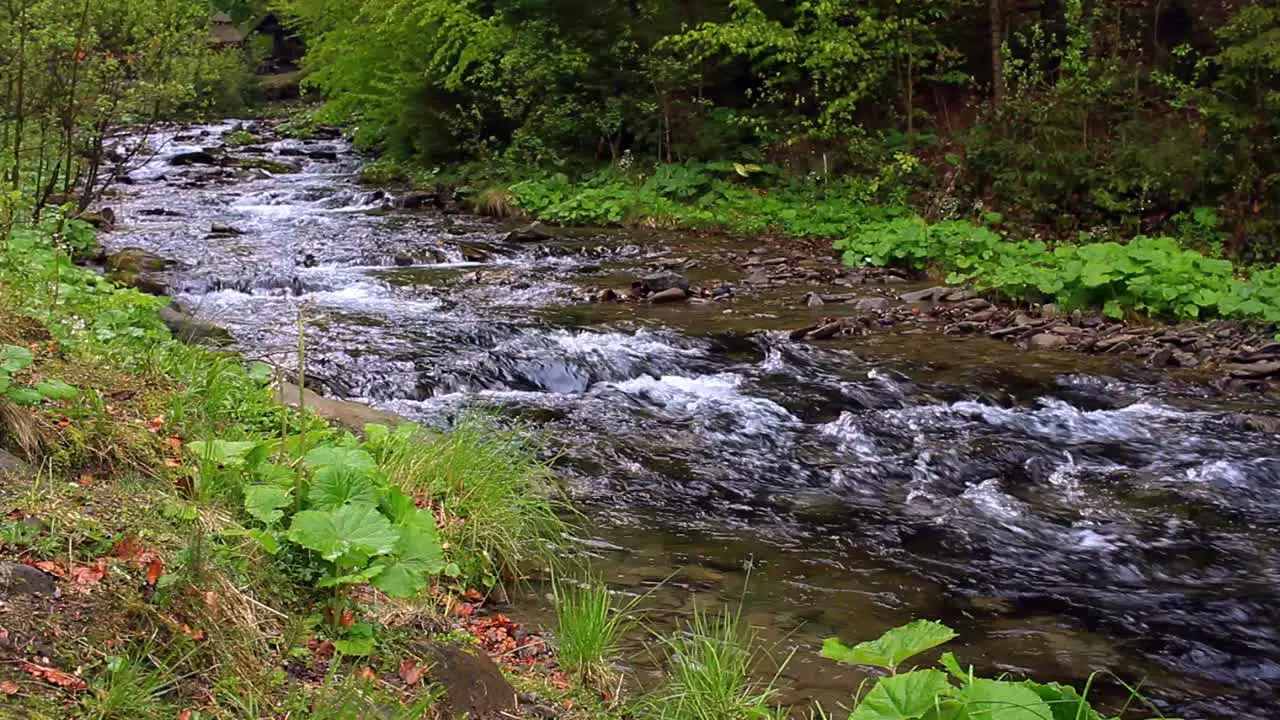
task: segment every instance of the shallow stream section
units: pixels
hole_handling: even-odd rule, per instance
[[[292,363],[299,311],[306,318],[310,382],[325,394],[369,402],[428,424],[445,425],[472,406],[491,407],[542,430],[567,493],[585,514],[575,546],[616,589],[647,596],[656,624],[673,623],[695,603],[736,602],[780,658],[796,652],[779,679],[785,701],[845,703],[862,676],[816,656],[822,637],[862,640],[916,617],[940,618],[961,633],[954,652],[981,672],[1015,672],[1082,684],[1093,671],[1109,670],[1143,688],[1167,713],[1195,718],[1273,719],[1280,682],[1280,438],[1239,417],[1280,414],[1274,400],[1219,395],[1190,380],[1175,380],[1115,361],[1080,356],[1023,354],[1002,343],[901,331],[813,344],[789,341],[786,333],[831,311],[796,306],[797,289],[679,307],[594,302],[598,288],[622,288],[673,256],[701,260],[699,272],[731,285],[742,272],[719,263],[715,249],[731,240],[621,231],[582,231],[538,243],[508,241],[509,225],[464,215],[390,209],[389,197],[356,184],[359,161],[342,141],[277,141],[244,151],[298,164],[291,175],[213,165],[173,166],[175,156],[219,145],[227,124],[167,131],[150,139],[156,156],[131,174],[118,208],[123,228],[104,237],[111,250],[138,246],[178,261],[173,294],[199,316],[229,328],[246,355]],[[535,590],[523,610],[545,614]],[[657,665],[634,654],[642,676]],[[210,233],[214,223],[233,226],[235,233]]]

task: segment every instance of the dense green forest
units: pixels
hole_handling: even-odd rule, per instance
[[[836,185],[867,200],[908,200],[930,219],[977,218],[990,211],[1044,236],[1103,239],[1177,232],[1208,248],[1249,260],[1275,260],[1280,201],[1280,3],[1177,0],[909,1],[638,0],[595,2],[532,0],[280,0],[308,44],[309,84],[329,99],[330,118],[357,120],[361,145],[432,168],[470,162],[467,177],[527,177],[539,171],[560,171],[575,179],[603,164],[651,172],[657,163],[749,175],[757,187],[803,181]],[[702,191],[702,173],[657,170],[691,197]]]

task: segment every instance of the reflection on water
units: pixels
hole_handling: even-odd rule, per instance
[[[121,213],[129,228],[106,238],[111,247],[142,246],[182,262],[175,284],[182,302],[231,329],[244,350],[288,362],[300,306],[309,317],[309,369],[318,387],[432,423],[445,423],[466,405],[487,404],[543,428],[569,493],[586,508],[592,541],[581,546],[619,589],[640,593],[676,573],[649,601],[663,618],[687,610],[693,596],[736,601],[743,596],[744,562],[754,567],[743,613],[774,643],[801,648],[785,675],[787,699],[837,702],[857,684],[858,674],[818,659],[813,650],[825,635],[861,640],[917,616],[940,618],[961,631],[957,654],[981,669],[1019,671],[1078,683],[1095,670],[1111,668],[1129,680],[1146,679],[1156,699],[1188,717],[1269,718],[1280,675],[1280,449],[1275,434],[1240,429],[1234,411],[1277,412],[1261,400],[1220,400],[1098,359],[1018,356],[1005,344],[892,333],[816,346],[791,343],[783,330],[802,324],[808,311],[762,301],[670,308],[590,304],[585,284],[621,286],[675,239],[600,232],[539,244],[507,243],[501,228],[480,218],[371,211],[384,200],[352,183],[357,161],[347,153],[286,176],[168,167],[166,158],[196,145],[163,141],[164,152],[137,173]],[[231,238],[204,238],[211,222],[231,223],[245,233]],[[197,145],[211,144],[227,126],[215,126]],[[160,206],[179,217],[142,214]]]

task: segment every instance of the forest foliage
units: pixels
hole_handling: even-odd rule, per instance
[[[234,90],[234,81],[245,72],[239,48],[220,49],[210,42],[211,7],[202,0],[11,0],[0,5],[0,103],[0,174],[5,188],[15,193],[2,203],[5,228],[49,205],[69,204],[81,210],[90,206],[117,176],[116,170],[145,149],[116,147],[111,138],[123,126],[145,126],[211,107]]]
[[[1160,234],[1208,211],[1221,218],[1214,239],[1226,253],[1250,260],[1275,260],[1280,180],[1280,1],[1230,2],[1179,0],[1154,4],[1112,0],[1047,0],[1039,4],[968,0],[804,0],[610,0],[603,2],[522,0],[281,0],[277,3],[308,41],[310,84],[328,98],[331,117],[358,122],[360,143],[395,157],[441,166],[470,162],[472,175],[526,177],[543,169],[575,173],[607,162],[617,167],[724,161],[751,164],[820,183],[870,174],[899,161],[919,168],[901,180],[918,209],[929,219],[964,219],[997,209],[1011,221],[1053,236]]]

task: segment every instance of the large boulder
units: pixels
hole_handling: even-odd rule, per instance
[[[412,646],[415,652],[430,663],[429,677],[433,682],[444,690],[447,709],[446,717],[490,718],[507,717],[519,717],[517,693],[491,659],[477,648],[455,644],[432,641],[421,641]]]
[[[656,293],[661,293],[668,290],[677,289],[688,291],[690,287],[689,281],[684,277],[676,273],[668,271],[664,271],[644,276],[638,282],[638,286],[645,294]]]
[[[166,296],[168,288],[167,280],[164,276],[164,272],[177,264],[173,261],[139,248],[126,248],[106,256],[105,267],[109,278],[127,287],[131,287],[150,294]]]
[[[204,321],[197,319],[175,303],[159,310],[159,317],[175,338],[189,344],[205,345],[215,347],[223,347],[231,344],[233,339],[230,333],[225,329]]]
[[[206,165],[211,165],[219,163],[219,157],[208,151],[201,150],[201,151],[186,152],[177,154],[170,158],[169,164],[175,166]]]
[[[301,393],[301,405],[321,417],[339,424],[349,429],[359,432],[368,424],[377,424],[396,426],[406,422],[405,418],[361,403],[323,397],[312,391],[303,389]],[[287,382],[282,382],[276,387],[277,398],[280,402],[295,407],[299,406],[299,389],[297,385]]]

